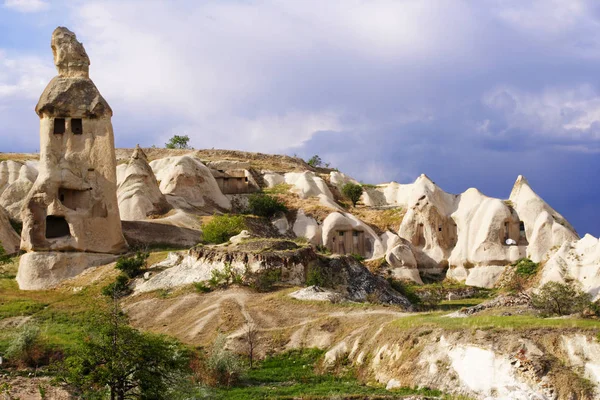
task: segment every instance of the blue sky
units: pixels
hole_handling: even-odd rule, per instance
[[[49,43],[52,30],[61,24],[76,32],[91,58],[91,77],[112,107],[117,147],[162,145],[173,133],[188,133],[195,148],[224,148],[308,156],[315,154],[358,179],[370,183],[411,181],[424,172],[444,189],[455,194],[475,186],[487,195],[507,198],[518,174],[526,175],[535,191],[566,217],[581,234],[600,235],[600,188],[597,177],[600,173],[600,6],[592,0],[509,0],[241,0],[169,1],[135,0],[101,1],[0,0],[0,151],[38,151],[38,121],[33,109],[45,85],[55,75]]]

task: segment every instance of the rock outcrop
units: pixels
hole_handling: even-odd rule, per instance
[[[6,161],[0,164],[0,206],[4,207],[12,220],[21,221],[21,217],[20,212],[26,198],[36,179],[38,174],[36,169],[29,164],[11,161]]]
[[[117,192],[121,219],[130,221],[143,220],[150,217],[163,215],[173,208],[167,201],[163,193],[161,193],[157,180],[149,164],[145,153],[138,145],[127,164],[122,164],[117,168],[118,186]]]
[[[539,284],[540,286],[548,282],[553,281],[564,283],[569,282],[577,282],[585,292],[589,293],[593,301],[600,299],[600,241],[591,235],[586,235],[578,241],[570,241],[563,243],[561,247],[552,254],[544,266]]]
[[[166,157],[149,163],[159,183],[160,190],[166,197],[170,204],[176,208],[192,211],[203,211],[210,213],[216,210],[230,210],[231,202],[220,190],[218,185],[209,168],[197,159],[190,155],[175,157]]]
[[[314,173],[310,171],[304,171],[302,172],[294,172],[286,173],[284,177],[285,179],[285,183],[292,185],[291,191],[299,195],[300,198],[304,199],[310,197],[319,197],[321,194],[330,199],[333,199],[333,195],[330,190],[325,181]]]
[[[20,245],[20,238],[13,228],[10,222],[9,217],[5,210],[0,206],[0,244],[3,248],[6,254],[12,254],[16,253],[19,249]]]
[[[321,228],[322,232],[322,244],[337,254],[356,254],[368,258],[373,258],[382,257],[385,253],[385,247],[381,240],[374,230],[355,216],[349,213],[333,212],[324,220]]]
[[[82,45],[77,40],[74,33],[60,26],[53,32],[51,45],[58,74],[45,89],[36,107],[36,111],[40,119],[40,151],[39,174],[24,203],[21,213],[23,224],[21,248],[31,253],[21,257],[18,280],[21,289],[38,289],[43,276],[49,276],[47,281],[49,285],[60,279],[65,279],[96,263],[98,258],[107,258],[106,254],[120,254],[128,248],[122,233],[116,191],[116,164],[113,133],[111,121],[112,111],[89,77],[89,60]],[[71,265],[76,259],[78,266]]]

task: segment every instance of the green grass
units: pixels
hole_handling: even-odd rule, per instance
[[[270,194],[284,194],[289,193],[289,192],[292,187],[292,185],[283,183],[275,185],[271,188],[267,188],[263,189],[263,193]]]
[[[541,328],[572,328],[598,330],[600,331],[600,321],[588,319],[562,319],[542,318],[532,315],[517,315],[507,316],[483,315],[471,316],[467,318],[451,318],[445,317],[446,313],[442,312],[434,312],[430,313],[421,313],[417,315],[400,318],[393,322],[393,326],[402,329],[411,329],[417,327],[433,327],[453,330],[468,329],[511,329],[521,330]]]
[[[357,397],[364,400],[366,395],[371,399],[386,399],[397,398],[397,396],[417,394],[435,396],[439,396],[443,394],[436,390],[403,388],[392,391],[388,391],[381,386],[371,386],[362,384],[356,379],[352,370],[347,368],[340,376],[329,373],[320,374],[315,371],[324,352],[318,349],[306,349],[292,351],[267,358],[256,367],[248,372],[239,386],[226,389],[214,389],[211,398],[233,400],[274,399],[328,399],[332,396],[342,396],[346,399]]]
[[[462,308],[475,306],[489,300],[489,298],[463,298],[465,299],[451,300],[445,300],[441,302],[437,307],[437,309],[444,311],[460,310]]]

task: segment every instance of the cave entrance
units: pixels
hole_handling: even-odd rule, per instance
[[[58,194],[61,203],[66,207],[72,210],[85,209],[89,208],[90,198],[90,190],[76,190],[72,189],[60,188]]]
[[[49,239],[56,238],[67,237],[71,235],[69,226],[65,218],[61,216],[55,216],[51,215],[46,217],[46,238]]]

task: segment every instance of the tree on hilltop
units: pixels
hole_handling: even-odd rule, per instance
[[[188,135],[184,135],[182,136],[178,135],[174,135],[164,146],[168,149],[192,149],[189,145],[189,141],[190,139]]]

